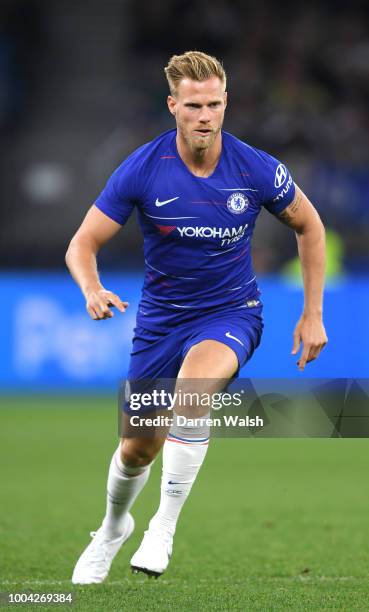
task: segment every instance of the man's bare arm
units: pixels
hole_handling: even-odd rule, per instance
[[[107,242],[121,229],[120,225],[101,212],[96,206],[92,206],[88,212],[80,227],[70,242],[66,255],[66,264],[72,276],[79,286],[86,299],[86,308],[91,317],[96,320],[110,318],[114,315],[109,306],[116,306],[121,312],[125,312],[128,302],[122,302],[118,296],[103,287],[98,274],[96,257],[100,248]]]
[[[322,320],[323,306],[323,296],[325,269],[325,232],[324,227],[315,208],[296,184],[296,194],[293,201],[279,216],[280,220],[295,231],[298,245],[298,250],[301,263],[304,286],[304,308],[303,313],[295,328],[292,353],[297,355],[302,341],[303,351],[298,363],[299,369],[303,370],[307,362],[311,361],[317,357],[328,341]]]

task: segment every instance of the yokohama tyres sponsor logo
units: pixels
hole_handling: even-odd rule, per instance
[[[178,231],[182,237],[214,238],[220,238],[220,239],[241,237],[244,233],[248,226],[248,224],[245,224],[238,227],[227,228],[215,227],[192,227],[194,226],[186,227],[177,227]]]
[[[288,192],[292,184],[292,177],[290,176],[288,181],[285,186],[278,194],[273,200],[273,202],[277,202],[283,198]]]

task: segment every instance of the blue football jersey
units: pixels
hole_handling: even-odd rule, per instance
[[[191,173],[178,154],[175,129],[166,132],[133,152],[115,171],[94,204],[106,215],[123,225],[135,207],[144,239],[144,251],[146,268],[143,289],[136,322],[148,329],[158,329],[168,325],[189,321],[199,312],[233,308],[247,308],[259,294],[251,257],[251,240],[257,216],[263,206],[271,213],[278,214],[293,201],[295,186],[286,166],[270,155],[252,147],[226,132],[222,131],[222,149],[220,158],[214,172],[208,177],[198,177]]]

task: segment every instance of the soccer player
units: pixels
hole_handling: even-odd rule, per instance
[[[112,306],[124,313],[129,304],[101,284],[95,260],[99,249],[119,231],[135,207],[143,235],[146,269],[142,296],[137,313],[128,379],[168,378],[209,380],[209,392],[217,391],[215,380],[231,380],[250,358],[260,341],[262,330],[262,304],[251,261],[251,239],[257,216],[263,207],[296,232],[304,283],[304,305],[302,315],[295,327],[292,354],[302,351],[297,363],[300,370],[317,357],[327,341],[322,315],[325,251],[324,228],[316,210],[292,179],[285,165],[270,155],[243,142],[222,129],[227,100],[225,71],[217,59],[200,52],[191,51],[171,58],[165,71],[169,86],[168,106],[177,126],[136,150],[115,170],[70,243],[66,257],[69,270],[84,294],[88,313],[95,321],[113,317]],[[177,520],[205,457],[208,445],[208,430],[173,426],[167,437],[125,437],[113,455],[108,476],[106,513],[100,527],[76,564],[72,579],[77,584],[99,583],[107,577],[113,558],[135,528],[130,509],[148,479],[151,464],[163,445],[163,465],[160,504],[131,563],[132,569],[157,576],[164,572],[170,559]]]

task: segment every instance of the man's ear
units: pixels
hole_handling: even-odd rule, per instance
[[[226,109],[228,99],[228,95],[226,91],[224,93],[224,103]]]
[[[176,114],[176,100],[173,96],[169,95],[168,94],[167,100],[168,108],[171,114],[174,115]]]

